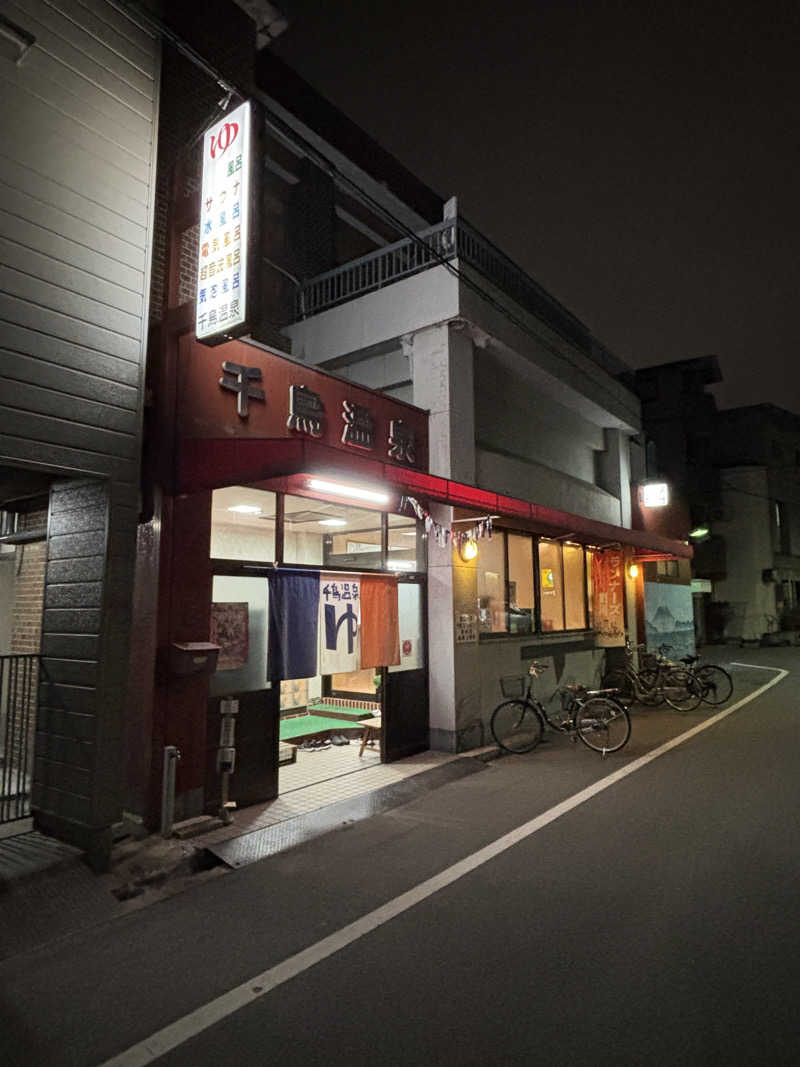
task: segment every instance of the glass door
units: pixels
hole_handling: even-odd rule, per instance
[[[429,749],[429,719],[426,608],[426,588],[424,579],[400,579],[398,585],[400,664],[383,669],[383,705],[382,755],[386,763]]]

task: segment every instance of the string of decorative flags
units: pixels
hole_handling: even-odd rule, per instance
[[[425,508],[414,497],[402,496],[399,503],[399,512],[409,509],[416,515],[417,519],[423,522],[426,533],[433,536],[437,544],[442,548],[452,544],[459,548],[467,542],[486,538],[491,539],[493,530],[491,515],[465,530],[454,530],[437,522]]]

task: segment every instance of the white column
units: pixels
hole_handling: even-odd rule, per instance
[[[451,559],[451,548],[438,546],[434,539],[430,537],[428,548],[428,652],[430,731],[431,749],[456,752],[456,712],[453,569]],[[431,517],[444,526],[450,527],[454,510],[444,505],[430,504]]]
[[[469,333],[457,324],[442,323],[417,332],[405,339],[405,349],[411,356],[414,404],[429,411],[429,460],[431,473],[471,484],[475,482],[475,437],[473,345]]]
[[[411,358],[414,404],[429,410],[429,467],[432,474],[471,484],[475,482],[474,360],[472,338],[460,323],[442,323],[415,333],[404,339],[404,346]],[[457,751],[457,714],[454,575],[451,547],[441,548],[431,540],[428,555],[428,626],[431,747],[446,751]],[[453,508],[434,504],[430,509],[434,518],[445,527],[451,527]]]

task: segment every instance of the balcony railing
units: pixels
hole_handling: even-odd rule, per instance
[[[36,654],[13,654],[0,656],[0,824],[26,818],[31,813],[31,789],[40,667],[40,657]]]
[[[544,322],[554,331],[580,349],[612,375],[623,374],[629,369],[593,338],[587,327],[495,246],[462,219],[454,218],[444,221],[409,238],[402,240],[308,280],[298,291],[296,310],[297,319],[304,319],[435,266],[445,264],[457,258],[460,264],[471,267],[518,305]]]

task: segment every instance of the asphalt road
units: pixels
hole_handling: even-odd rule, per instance
[[[605,760],[558,737],[527,757],[512,757],[397,809],[0,965],[0,1063],[11,1065],[99,1065],[133,1047],[130,1062],[187,1067],[235,1064],[616,1064],[797,1064],[800,1060],[796,999],[800,984],[798,772],[800,749],[794,679],[800,670],[800,649],[737,651],[743,661],[792,670],[784,681],[715,724],[642,766],[639,759],[648,748],[710,718],[649,711],[635,723],[631,749]],[[323,959],[313,947],[481,850],[481,863],[379,923]],[[295,977],[237,1007],[272,968],[308,948]],[[178,1020],[180,1044],[154,1061],[140,1043]],[[231,1012],[212,1026],[191,1014],[233,990]],[[737,697],[771,680],[769,671],[736,669]],[[598,784],[607,786],[552,819],[545,813]],[[493,843],[523,825],[526,831],[501,850]]]

